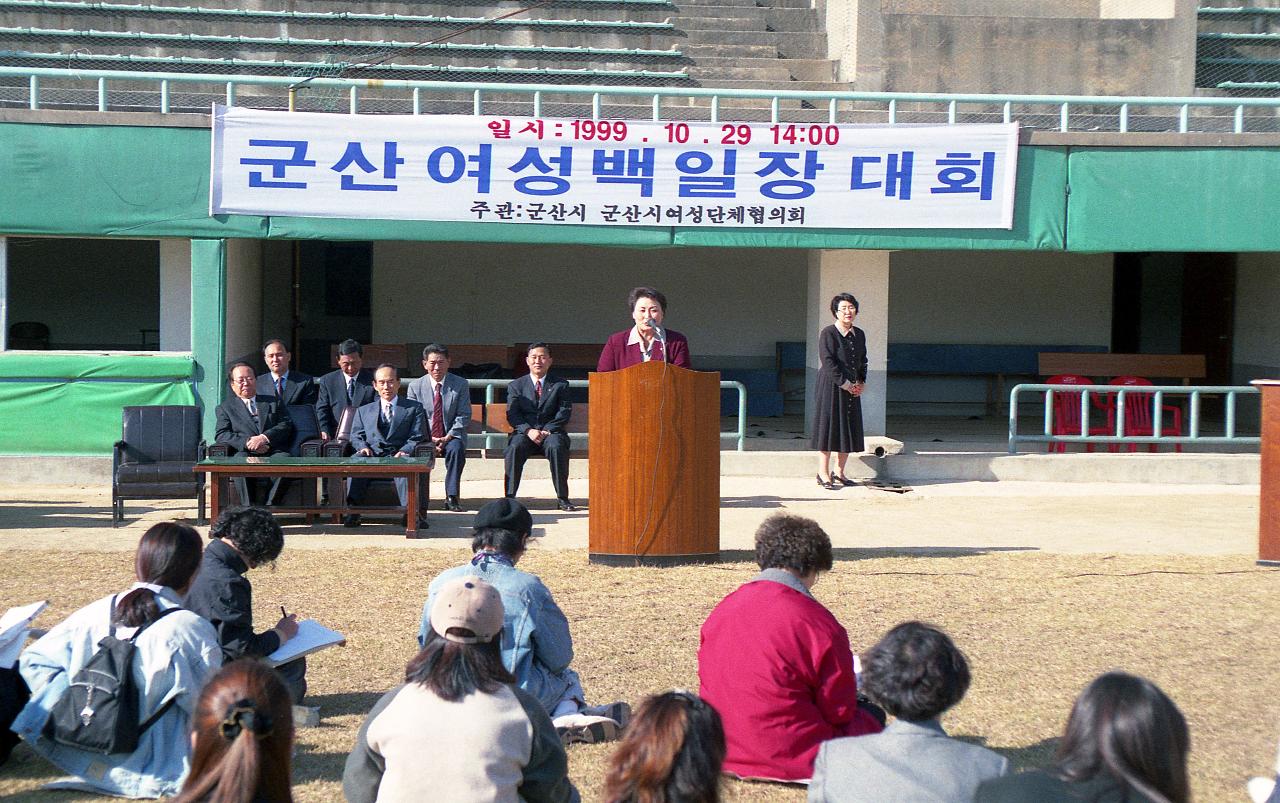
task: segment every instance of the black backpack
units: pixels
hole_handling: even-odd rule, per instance
[[[122,640],[115,637],[114,613],[117,600],[113,596],[110,607],[109,634],[99,641],[97,651],[72,679],[70,685],[54,705],[43,729],[43,735],[59,743],[100,754],[126,754],[135,751],[140,736],[166,712],[176,698],[170,698],[146,721],[138,721],[139,693],[131,671],[136,640],[149,625],[180,608],[165,609],[153,622],[138,628],[131,638]]]

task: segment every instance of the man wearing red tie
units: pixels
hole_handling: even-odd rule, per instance
[[[553,359],[546,343],[535,343],[528,346],[526,358],[530,373],[513,381],[508,387],[507,419],[513,429],[504,457],[507,480],[506,496],[516,497],[525,461],[533,454],[544,454],[549,461],[552,480],[560,510],[571,511],[576,509],[569,499],[568,480],[570,441],[566,429],[571,413],[568,381],[548,375]]]
[[[408,399],[419,402],[426,411],[428,431],[437,456],[444,458],[446,469],[445,481],[446,509],[455,512],[462,511],[460,503],[460,478],[465,464],[467,428],[471,417],[470,390],[466,379],[449,373],[450,361],[448,348],[438,343],[430,343],[424,348],[422,362],[426,375],[410,382],[407,391]]]

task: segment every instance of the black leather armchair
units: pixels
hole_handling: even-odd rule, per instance
[[[197,406],[127,406],[122,409],[122,438],[114,444],[113,455],[112,509],[113,527],[123,522],[124,499],[194,498],[198,500],[198,524],[206,524],[204,475],[193,471],[194,464],[204,458],[205,445],[201,438],[201,411]]]

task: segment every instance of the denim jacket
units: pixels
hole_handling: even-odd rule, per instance
[[[418,643],[423,644],[430,629],[430,610],[440,588],[450,581],[461,577],[477,576],[494,586],[500,592],[505,612],[502,639],[503,664],[515,677],[519,687],[536,697],[549,712],[567,694],[581,700],[583,695],[577,676],[569,667],[574,653],[568,622],[547,588],[537,576],[496,560],[480,559],[478,563],[452,568],[442,573],[430,584],[428,598],[424,606]]]
[[[40,735],[52,708],[69,685],[70,679],[96,653],[98,642],[108,634],[112,597],[105,597],[81,609],[56,626],[22,653],[19,663],[20,673],[31,690],[31,700],[13,723],[12,730],[52,763],[103,792],[119,796],[152,798],[176,794],[189,769],[189,724],[199,693],[208,676],[221,665],[222,656],[216,633],[208,621],[188,611],[180,611],[160,619],[138,638],[132,669],[141,700],[140,719],[150,716],[172,697],[176,702],[141,736],[137,749],[129,755],[103,755],[56,743]],[[155,591],[157,604],[163,610],[180,606],[180,598],[171,588],[138,583],[119,596],[141,586]],[[132,637],[134,628],[117,627],[117,637]]]

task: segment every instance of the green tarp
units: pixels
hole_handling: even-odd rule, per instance
[[[1176,148],[1072,148],[1069,157],[1070,194],[1068,200],[1067,248],[1071,251],[1088,252],[1125,251],[1220,251],[1280,251],[1280,228],[1273,217],[1280,206],[1280,148],[1245,147],[1222,148],[1180,147]]]
[[[210,131],[204,128],[0,123],[0,188],[0,233],[93,236],[441,241],[648,247],[690,246],[895,249],[1063,249],[1065,241],[1066,152],[1064,148],[1032,146],[1020,147],[1015,206],[1015,227],[1011,230],[846,230],[730,229],[671,227],[593,226],[235,216],[209,217]]]
[[[62,353],[0,352],[0,442],[0,454],[108,455],[121,433],[121,408],[132,405],[195,404],[192,382],[194,362],[188,355],[109,355]]]

